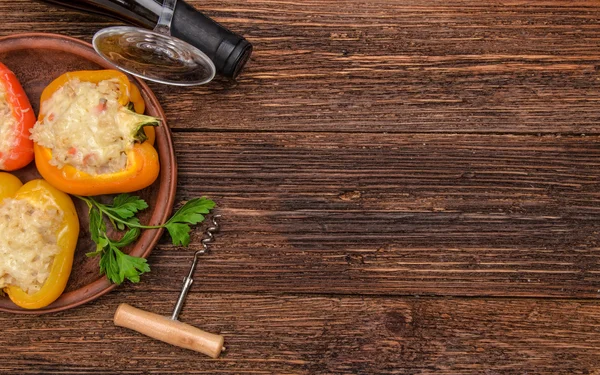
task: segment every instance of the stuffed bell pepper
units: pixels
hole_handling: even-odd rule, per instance
[[[7,68],[4,64],[0,63],[0,170],[12,171],[24,167],[32,161],[34,156],[33,151],[33,143],[29,138],[30,134],[30,130],[36,121],[34,114],[29,101],[21,85],[12,71]]]
[[[59,77],[44,89],[40,99],[41,107],[37,122],[31,131],[31,138],[34,142],[35,161],[38,170],[45,180],[62,191],[83,196],[130,192],[142,189],[153,183],[159,174],[158,154],[154,147],[154,126],[158,126],[158,119],[144,115],[145,104],[137,87],[129,81],[125,74],[114,70],[69,72]]]
[[[79,222],[75,207],[70,197],[41,179],[31,181],[23,185],[18,178],[10,174],[0,172],[0,247],[0,287],[16,305],[28,309],[36,309],[44,307],[56,300],[63,292],[70,274],[79,232]]]

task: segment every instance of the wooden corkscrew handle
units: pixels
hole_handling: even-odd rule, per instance
[[[127,304],[121,304],[117,309],[114,316],[114,324],[123,327],[131,329],[150,337],[180,347],[196,351],[207,355],[213,358],[217,358],[223,350],[224,339],[223,336],[210,333],[201,330],[188,324],[159,315],[135,308]]]

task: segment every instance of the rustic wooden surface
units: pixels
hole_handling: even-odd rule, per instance
[[[111,325],[116,306],[123,301],[167,316],[170,311],[194,249],[199,248],[200,228],[190,249],[173,248],[165,237],[149,259],[153,270],[136,285],[125,285],[93,302],[69,311],[36,317],[0,314],[0,374],[98,374],[102,373],[217,374],[600,374],[600,220],[600,3],[596,1],[438,1],[211,0],[191,2],[228,27],[245,35],[256,46],[251,62],[236,84],[219,79],[201,88],[173,88],[150,84],[163,104],[173,135],[179,166],[178,201],[204,194],[218,201],[224,225],[211,255],[203,258],[181,320],[226,336],[227,353],[214,361]],[[0,35],[32,31],[54,32],[89,40],[98,28],[120,23],[32,1],[0,1]]]

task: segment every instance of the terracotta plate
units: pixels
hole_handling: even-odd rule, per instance
[[[30,100],[36,115],[39,109],[39,98],[42,91],[53,79],[68,71],[114,68],[97,55],[90,44],[73,38],[52,34],[32,33],[9,36],[0,38],[0,60],[14,72],[19,79]],[[95,244],[90,240],[87,207],[83,202],[73,198],[78,210],[81,229],[71,275],[66,290],[60,298],[46,308],[38,310],[25,310],[15,306],[6,296],[0,296],[0,311],[19,313],[39,314],[69,309],[95,299],[116,287],[99,274],[98,258],[86,258],[85,253],[95,250]],[[171,213],[176,189],[176,164],[169,130],[166,125],[164,113],[154,94],[144,82],[131,76],[130,80],[138,86],[146,103],[146,114],[162,118],[163,122],[156,132],[156,145],[160,159],[161,170],[159,178],[152,186],[136,193],[148,203],[150,207],[140,215],[140,220],[150,225],[159,224],[165,221]],[[145,230],[138,241],[125,251],[135,256],[147,257],[162,235],[162,230]],[[33,162],[28,166],[14,173],[24,182],[40,176]],[[111,199],[108,195],[99,199]]]

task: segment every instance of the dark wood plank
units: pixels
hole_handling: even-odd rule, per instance
[[[597,78],[600,65],[600,25],[597,21],[600,4],[595,0],[573,2],[557,1],[532,2],[514,1],[390,1],[386,0],[360,1],[214,1],[191,1],[196,6],[237,32],[244,34],[256,46],[253,58],[237,84],[220,80],[201,88],[175,88],[152,84],[165,106],[172,127],[178,129],[302,131],[537,133],[598,133],[600,82]],[[89,40],[98,28],[118,23],[108,19],[21,0],[0,5],[0,12],[9,14],[0,27],[0,35],[32,31],[56,32]]]
[[[208,291],[252,292],[262,291],[279,292],[410,295],[461,295],[598,297],[600,272],[598,255],[600,159],[599,137],[455,135],[289,134],[175,133],[174,140],[179,166],[178,201],[204,195],[215,199],[223,217],[223,228],[212,255],[203,260],[199,283]],[[201,227],[193,234],[193,245],[187,251],[171,247],[166,237],[150,259],[154,270],[146,279],[152,290],[175,290],[188,266],[192,250],[200,249]]]
[[[227,353],[215,360],[158,342],[129,330],[112,326],[112,316],[118,304],[124,302],[164,315],[170,312],[177,293],[133,292],[125,287],[77,310],[39,318],[0,314],[0,324],[3,328],[0,337],[0,374],[97,374],[101,373],[214,374],[486,374],[509,374],[596,374],[600,364],[600,312],[596,301],[569,301],[484,299],[376,298],[318,297],[199,293],[203,286],[198,282],[190,296],[180,320],[210,331],[219,332],[226,337]]]

